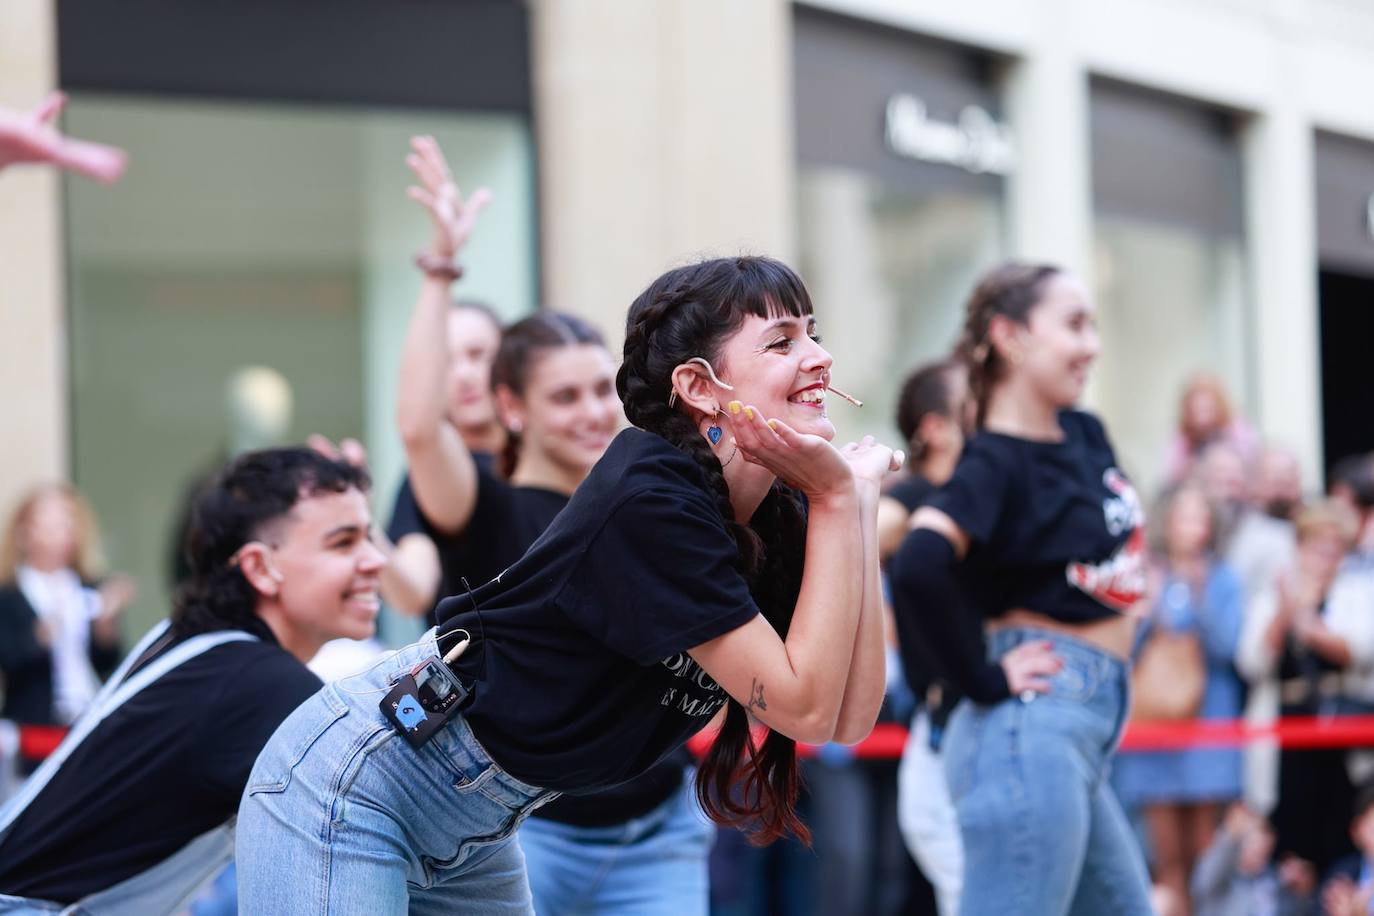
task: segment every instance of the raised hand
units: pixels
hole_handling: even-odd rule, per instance
[[[465,200],[461,195],[437,141],[431,136],[416,136],[411,139],[412,152],[405,158],[407,164],[422,185],[407,188],[407,196],[424,206],[430,217],[432,225],[431,253],[445,259],[452,259],[468,240],[481,210],[489,203],[492,194],[485,188],[477,188]]]
[[[307,439],[307,445],[312,449],[331,460],[342,461],[364,470],[368,468],[366,449],[357,439],[351,438],[341,439],[337,446],[328,438],[320,434],[311,434]]]
[[[101,615],[116,617],[132,604],[137,594],[137,587],[135,581],[127,575],[121,573],[117,573],[108,577],[98,590],[101,602]]]
[[[90,177],[103,183],[112,183],[122,175],[127,163],[127,154],[117,147],[69,138],[63,135],[53,123],[68,100],[65,94],[54,91],[32,112],[26,113],[0,108],[0,170],[8,165],[22,163],[47,163]]]

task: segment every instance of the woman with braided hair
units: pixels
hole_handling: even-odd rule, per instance
[[[529,913],[531,903],[522,854],[510,837],[531,811],[558,795],[596,792],[631,780],[676,750],[725,707],[724,727],[697,774],[698,797],[714,821],[746,828],[759,843],[807,831],[795,813],[798,785],[794,742],[861,741],[875,722],[885,683],[875,520],[879,484],[901,457],[870,440],[835,450],[826,405],[831,359],[818,342],[807,291],[792,270],[768,258],[738,257],[680,267],[655,281],[632,305],[617,388],[634,429],[623,430],[530,551],[495,580],[439,604],[439,627],[371,669],[328,686],[284,723],[259,759],[240,808],[238,854],[241,897],[247,912],[395,914],[405,912]],[[749,733],[749,713],[770,730],[760,744]]]
[[[953,713],[944,741],[945,768],[964,844],[960,914],[1148,914],[1148,879],[1139,849],[1107,781],[1108,762],[1127,717],[1128,660],[1137,622],[1125,613],[1141,598],[1145,587],[1143,512],[1098,419],[1074,409],[1099,346],[1092,305],[1079,281],[1055,267],[1008,263],[985,274],[970,298],[959,354],[968,365],[970,393],[976,404],[976,435],[966,444],[953,476],[913,518],[914,528],[889,563],[894,607],[903,641],[927,639],[966,698]]]
[[[416,526],[438,550],[440,598],[486,583],[517,561],[548,527],[607,448],[621,424],[621,405],[615,390],[615,365],[598,331],[575,316],[542,309],[500,332],[478,411],[446,394],[462,376],[464,347],[446,346],[455,315],[447,297],[454,271],[443,269],[462,248],[486,194],[480,189],[462,200],[439,145],[430,137],[416,137],[408,161],[425,192],[414,194],[429,214],[433,230],[430,253],[441,269],[426,271],[403,357],[398,417],[411,465],[410,505]],[[685,749],[610,790],[586,795],[567,795],[537,810],[519,831],[535,909],[543,916],[588,912],[642,914],[666,893],[673,897],[675,914],[705,914],[708,908],[707,858],[715,832],[700,814],[687,777],[692,761]],[[499,453],[500,468],[468,447],[461,421],[465,415],[497,416],[505,447]]]

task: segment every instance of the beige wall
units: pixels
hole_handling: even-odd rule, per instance
[[[791,219],[793,184],[790,8],[784,0],[657,0],[651,3],[616,0],[532,0],[531,11],[541,207],[544,298],[548,304],[590,316],[619,347],[627,305],[665,268],[701,254],[745,251],[791,257],[793,242]]]
[[[6,517],[20,492],[35,481],[67,474],[67,421],[65,331],[63,310],[60,178],[49,169],[17,166],[0,173],[0,393],[0,517]],[[27,110],[35,106],[56,83],[54,0],[5,0],[0,3],[0,106]]]

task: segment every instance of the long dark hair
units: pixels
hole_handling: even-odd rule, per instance
[[[1063,272],[1053,265],[1006,262],[990,270],[981,277],[967,303],[964,329],[955,354],[967,364],[969,393],[976,406],[976,426],[981,427],[984,423],[989,395],[993,387],[1005,372],[1004,360],[992,344],[989,331],[993,319],[1000,315],[1022,325],[1027,325],[1032,309],[1041,302],[1047,282]]]
[[[491,370],[491,383],[493,391],[499,386],[506,386],[516,395],[523,398],[535,358],[544,351],[566,346],[589,345],[605,347],[604,338],[594,327],[576,316],[552,311],[539,311],[513,324],[504,331]],[[501,456],[501,474],[507,478],[513,473],[520,454],[521,434],[508,429],[506,444]]]
[[[738,331],[748,317],[808,316],[814,309],[800,278],[783,263],[764,257],[737,257],[709,260],[669,271],[652,283],[631,305],[622,361],[616,385],[630,423],[661,436],[697,461],[739,548],[739,567],[764,615],[779,634],[786,635],[800,588],[805,547],[805,517],[797,493],[777,482],[747,526],[736,522],[721,464],[684,406],[669,407],[672,370],[694,356],[716,363],[725,340]],[[730,698],[724,725],[697,771],[696,792],[704,809],[716,823],[744,828],[759,846],[791,833],[809,843],[809,832],[795,811],[800,785],[794,740],[770,730],[761,745],[754,742],[745,708]]]
[[[197,497],[184,549],[190,572],[175,594],[172,614],[173,632],[179,637],[223,629],[241,629],[270,639],[271,632],[255,612],[258,594],[232,558],[242,546],[263,536],[264,528],[287,515],[300,500],[311,496],[357,489],[366,493],[371,484],[367,472],[343,461],[329,459],[309,448],[295,447],[248,452],[231,461]]]

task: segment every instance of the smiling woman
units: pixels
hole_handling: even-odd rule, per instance
[[[807,831],[797,816],[795,740],[856,742],[872,730],[885,680],[875,518],[879,484],[895,463],[892,451],[869,440],[835,449],[824,397],[832,359],[815,338],[809,296],[795,272],[770,258],[740,257],[693,264],[660,276],[631,306],[617,388],[634,429],[621,431],[531,549],[491,583],[440,603],[440,627],[378,669],[332,685],[285,723],[261,757],[240,809],[237,857],[247,911],[399,913],[453,907],[490,912],[530,912],[531,899],[520,849],[509,840],[531,812],[560,793],[580,795],[610,788],[650,771],[724,709],[724,726],[696,781],[700,801],[715,821],[746,827],[760,843]],[[398,737],[376,703],[418,665],[444,653],[471,698],[418,750]],[[652,885],[657,909],[684,912],[677,884]],[[749,712],[771,730],[760,747],[750,737]]]
[[[963,450],[952,477],[913,517],[914,527],[889,563],[896,621],[904,643],[929,641],[965,696],[950,720],[944,743],[945,764],[965,850],[959,910],[970,913],[998,912],[1009,904],[1025,912],[1149,913],[1148,880],[1138,846],[1106,779],[1110,757],[1126,720],[1128,659],[1136,621],[1126,613],[1144,595],[1144,517],[1134,489],[1121,470],[1099,420],[1074,408],[1099,349],[1094,307],[1078,279],[1053,266],[1006,263],[986,273],[969,297],[958,355],[966,365],[979,429]],[[1025,832],[1032,823],[1056,823],[1051,834]]]

